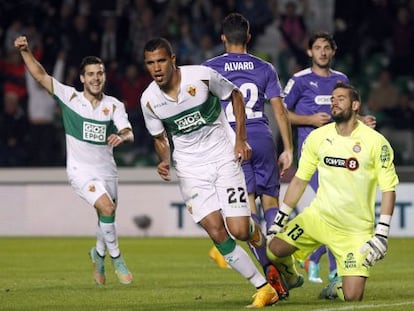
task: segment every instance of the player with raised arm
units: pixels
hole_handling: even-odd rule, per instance
[[[226,53],[208,60],[203,64],[214,69],[236,85],[244,96],[245,103],[247,140],[253,151],[250,159],[243,162],[242,166],[246,181],[249,201],[252,212],[252,217],[256,223],[260,223],[259,212],[255,203],[256,197],[260,198],[267,230],[273,222],[279,206],[280,176],[283,176],[290,167],[293,159],[293,147],[291,127],[281,96],[282,90],[276,70],[271,64],[252,55],[247,52],[247,45],[251,38],[249,22],[245,17],[237,13],[231,13],[223,20],[221,40],[224,44]],[[280,298],[286,297],[289,293],[280,281],[279,273],[269,261],[266,254],[266,247],[259,248],[249,245],[252,251],[262,266],[270,283],[278,292]],[[278,124],[284,148],[279,157],[276,148],[268,118],[265,113],[265,107],[269,102],[272,106],[274,117]],[[222,100],[221,104],[228,120],[234,130],[236,126],[232,103],[227,100]],[[300,280],[298,285],[304,282]]]
[[[123,284],[130,284],[132,280],[132,275],[128,269],[120,252],[115,221],[115,214],[118,196],[118,176],[116,164],[113,155],[113,148],[125,142],[133,142],[134,138],[123,103],[113,97],[103,93],[106,79],[105,70],[102,60],[94,56],[85,57],[80,66],[80,79],[84,88],[82,92],[61,83],[47,73],[44,68],[35,58],[29,48],[26,37],[20,36],[15,40],[14,45],[18,49],[29,72],[39,84],[45,88],[56,100],[61,110],[66,137],[67,163],[67,174],[71,186],[77,194],[96,209],[98,217],[96,246],[91,249],[89,253],[93,264],[95,282],[99,285],[104,285],[106,280],[104,258],[107,251],[110,256],[119,282]]]
[[[351,85],[340,82],[334,87],[331,98],[331,113],[334,121],[311,132],[304,142],[298,169],[288,188],[274,223],[269,231],[273,236],[269,239],[268,250],[269,258],[289,280],[291,270],[295,269],[292,253],[297,258],[303,260],[314,250],[321,245],[326,245],[334,254],[337,264],[338,274],[343,280],[333,282],[321,291],[320,297],[328,299],[339,298],[346,301],[360,301],[363,297],[366,281],[370,274],[370,267],[385,256],[387,251],[387,240],[396,198],[395,190],[398,180],[393,162],[393,151],[388,141],[379,133],[358,120],[357,115],[361,105],[359,93]],[[303,194],[311,178],[317,169],[319,173],[319,188],[310,205],[294,218],[288,222],[289,215]],[[382,193],[379,221],[375,227],[375,204],[378,186]]]

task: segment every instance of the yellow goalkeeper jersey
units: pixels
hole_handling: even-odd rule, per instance
[[[370,232],[374,231],[375,215],[375,200],[378,187],[382,192],[393,191],[398,183],[398,179],[393,162],[393,151],[388,141],[381,134],[358,121],[358,125],[350,136],[342,136],[337,133],[334,122],[314,130],[306,139],[302,149],[302,154],[296,175],[300,179],[309,181],[315,171],[319,171],[319,187],[310,207],[318,209],[322,218],[339,231],[350,233]]]

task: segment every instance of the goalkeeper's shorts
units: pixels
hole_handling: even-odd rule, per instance
[[[360,249],[367,241],[371,239],[372,234],[368,233],[352,234],[340,232],[335,228],[327,224],[321,217],[317,210],[311,207],[307,207],[298,215],[289,222],[282,232],[277,234],[277,237],[294,246],[299,249],[294,254],[295,258],[300,261],[304,261],[312,252],[322,245],[326,245],[332,252],[335,257],[339,276],[369,276],[369,269],[362,265],[366,254],[361,254]]]

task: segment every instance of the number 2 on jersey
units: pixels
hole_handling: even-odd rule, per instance
[[[256,103],[258,99],[258,93],[259,95],[258,89],[256,85],[252,83],[243,83],[239,88],[244,98],[245,102],[245,107],[246,115],[247,119],[259,118],[263,115],[261,111],[253,111],[253,108]],[[230,101],[226,108],[225,112],[229,122],[235,122],[235,117],[233,111],[233,107]]]

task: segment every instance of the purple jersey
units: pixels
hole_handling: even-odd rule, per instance
[[[277,155],[274,141],[268,119],[265,113],[265,104],[272,98],[282,96],[282,92],[280,82],[276,71],[272,65],[250,54],[244,53],[226,53],[206,61],[203,65],[210,67],[217,71],[237,86],[243,94],[246,106],[246,127],[248,142],[253,151],[252,158],[242,164],[245,175],[249,193],[256,193],[257,195],[266,194],[272,196],[278,196],[280,184],[279,179],[279,170],[277,164]],[[232,104],[228,101],[222,101],[221,104],[228,120],[234,129],[235,121]]]
[[[206,61],[203,65],[210,67],[214,69],[236,85],[243,94],[246,106],[246,124],[249,130],[254,130],[256,126],[260,128],[264,126],[268,127],[268,119],[264,112],[265,103],[270,99],[276,97],[281,97],[282,93],[280,82],[277,74],[274,68],[271,64],[260,59],[250,54],[244,53],[226,53]],[[232,106],[229,101],[222,101],[222,106],[231,125],[234,126],[235,121]]]
[[[341,81],[342,82],[349,83],[348,77],[344,74],[338,71],[330,70],[330,73],[328,77],[324,77],[317,75],[312,72],[311,68],[307,68],[295,74],[288,82],[284,90],[284,101],[288,109],[299,115],[311,115],[320,112],[331,114],[331,110],[330,110],[332,91],[337,82]],[[302,146],[304,141],[311,131],[315,129],[315,127],[309,126],[297,126],[298,140],[298,157],[300,157]],[[315,173],[310,182],[311,187],[314,188],[315,193],[318,186],[317,173]]]
[[[346,75],[338,71],[330,70],[330,75],[327,77],[322,77],[317,75],[312,72],[311,68],[307,68],[295,74],[288,82],[284,90],[284,101],[288,109],[299,115],[311,115],[320,112],[331,114],[330,110],[332,91],[337,82],[342,81],[340,82],[350,83]],[[298,148],[299,154],[304,140],[315,127],[309,126],[298,126]]]

